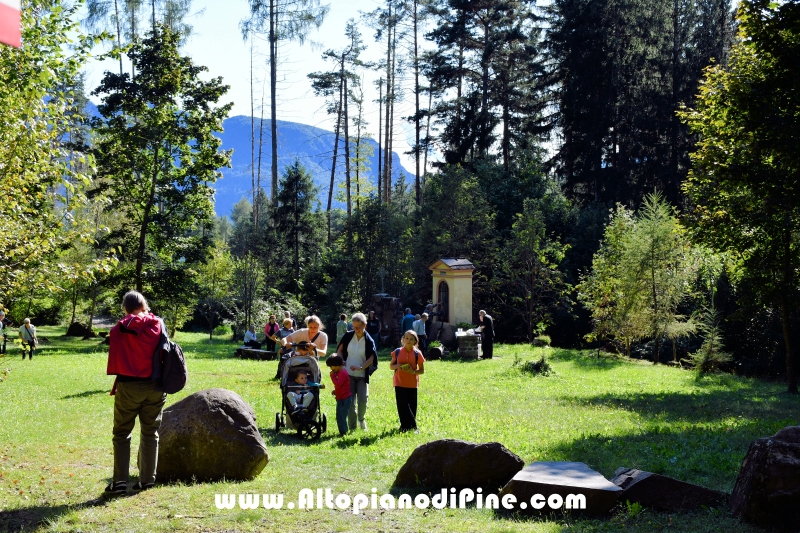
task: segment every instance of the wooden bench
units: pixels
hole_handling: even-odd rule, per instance
[[[244,359],[269,360],[273,360],[277,358],[277,352],[243,347],[238,347],[235,352],[235,356]]]

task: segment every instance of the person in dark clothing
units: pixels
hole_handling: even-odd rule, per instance
[[[411,312],[410,308],[405,308],[405,314],[401,322],[401,334],[406,331],[413,329],[413,323],[415,320],[415,316]]]
[[[375,342],[376,346],[376,350],[380,345],[380,333],[382,324],[380,320],[375,316],[375,311],[369,311],[369,316],[367,322],[366,331],[372,338]]]
[[[479,327],[481,333],[482,353],[482,357],[485,359],[491,359],[493,356],[493,340],[495,336],[492,317],[483,310],[479,311],[479,319],[481,323]]]

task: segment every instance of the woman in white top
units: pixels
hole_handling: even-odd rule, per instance
[[[356,428],[356,420],[363,431],[367,429],[365,418],[368,401],[369,368],[377,356],[374,340],[366,331],[367,319],[363,313],[357,313],[352,316],[353,331],[349,332],[342,338],[337,347],[337,354],[343,357],[347,372],[350,378],[350,388],[353,398],[348,415],[348,426],[351,431]]]
[[[328,340],[327,334],[323,332],[324,326],[319,318],[315,315],[311,315],[305,319],[306,328],[298,330],[281,339],[282,346],[289,344],[296,345],[304,340],[307,344],[305,349],[298,349],[299,353],[304,354],[314,354],[314,348],[316,348],[316,354],[320,357],[325,357],[326,355]]]

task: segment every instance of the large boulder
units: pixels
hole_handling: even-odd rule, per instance
[[[514,476],[502,490],[502,495],[513,494],[518,502],[517,508],[524,513],[549,512],[554,511],[549,505],[562,505],[567,508],[595,515],[607,514],[616,503],[622,490],[582,462],[536,462],[526,466]],[[535,503],[542,505],[539,509],[534,508]],[[552,495],[552,504],[549,502]]]
[[[65,336],[70,337],[93,337],[94,335],[93,331],[89,326],[82,324],[78,322],[73,322],[69,326]]]
[[[781,529],[787,531],[800,531],[800,426],[791,426],[778,431],[774,436],[759,439],[751,443],[743,461],[730,500],[730,509],[733,514],[748,522],[765,527]]]
[[[623,468],[617,470],[611,482],[623,489],[619,497],[620,501],[628,501],[663,511],[680,511],[696,509],[702,506],[711,507],[718,506],[726,501],[726,494],[665,476],[636,469]]]
[[[160,434],[158,467],[157,472],[159,479],[176,480],[193,480],[210,481],[223,479],[234,480],[251,480],[261,472],[269,460],[267,449],[257,427],[255,414],[251,406],[237,394],[225,389],[209,389],[192,394],[164,410]]]
[[[394,482],[395,487],[422,487],[431,489],[450,488],[481,488],[490,492],[496,492],[524,466],[523,460],[497,442],[480,444],[450,439],[444,439],[427,443],[417,447],[399,471]]]

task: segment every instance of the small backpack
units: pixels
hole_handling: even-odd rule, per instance
[[[153,356],[153,371],[152,376],[155,390],[169,394],[173,394],[182,390],[187,382],[188,372],[183,351],[178,344],[170,340],[166,332],[166,326],[161,319],[161,332],[159,342]]]

